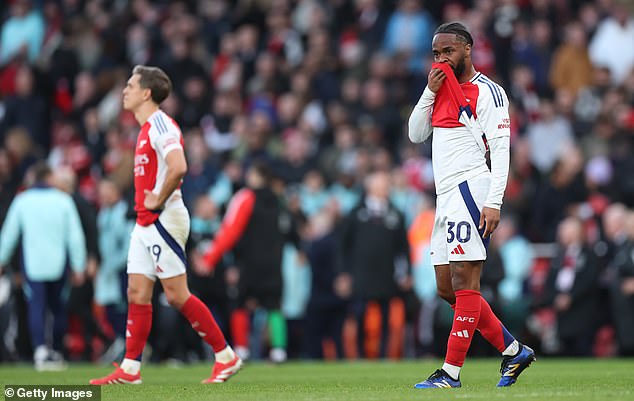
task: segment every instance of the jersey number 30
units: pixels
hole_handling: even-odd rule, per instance
[[[468,222],[462,221],[457,223],[450,221],[447,222],[448,227],[447,242],[450,243],[457,239],[459,243],[464,243],[469,241],[471,237],[471,226]]]

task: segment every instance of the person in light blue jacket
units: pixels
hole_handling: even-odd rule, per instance
[[[52,187],[53,174],[48,166],[43,162],[39,162],[33,168],[35,182],[33,186],[16,197],[10,207],[0,234],[0,273],[8,262],[21,238],[22,256],[23,289],[28,301],[28,320],[34,354],[35,369],[40,370],[55,370],[65,367],[61,353],[66,326],[66,309],[63,291],[67,280],[67,268],[70,263],[71,281],[75,286],[83,283],[86,260],[85,240],[77,210],[70,195]],[[47,337],[45,320],[47,308],[53,315],[52,349],[48,347],[45,341]]]

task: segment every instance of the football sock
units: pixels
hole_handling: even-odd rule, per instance
[[[142,353],[152,326],[152,304],[129,304],[126,331],[126,346],[125,359],[122,368],[126,373],[137,374],[140,364]],[[136,372],[128,372],[125,367],[137,365]],[[138,362],[136,364],[131,362]]]
[[[230,320],[230,324],[233,343],[235,347],[243,347],[248,349],[249,345],[250,323],[250,317],[248,312],[244,309],[237,309],[232,312]]]
[[[124,358],[124,359],[121,364],[120,367],[124,372],[128,374],[135,375],[140,371],[140,368],[141,362],[136,360]]]
[[[442,367],[443,370],[450,376],[455,380],[458,380],[461,367],[452,365],[445,362]]]
[[[508,356],[515,356],[519,353],[520,349],[519,343],[517,340],[513,340],[513,341],[502,353],[503,355]]]
[[[213,348],[214,352],[218,353],[226,348],[227,344],[224,336],[217,324],[210,311],[204,303],[200,299],[193,295],[191,295],[184,304],[180,311],[188,320],[195,331],[199,334],[201,338]]]
[[[487,301],[481,296],[481,311],[477,329],[485,339],[504,355],[515,355],[519,350],[519,343],[508,331],[491,309]],[[455,311],[455,304],[450,304],[451,308]]]
[[[511,346],[512,343],[516,342],[514,338],[507,330],[494,313],[486,300],[482,297],[480,297],[481,307],[480,317],[477,328],[483,337],[504,355],[509,355],[505,353],[507,348]]]
[[[219,362],[225,364],[233,360],[235,356],[235,354],[231,347],[227,345],[224,349],[220,351],[215,353],[215,358],[216,362]]]
[[[456,305],[453,323],[447,346],[447,351],[445,363],[457,367],[462,367],[473,336],[479,321],[481,308],[480,295],[479,291],[469,290],[459,290],[455,292],[456,298]]]
[[[270,332],[271,340],[271,346],[274,348],[279,348],[286,349],[287,343],[287,338],[286,321],[280,311],[270,311],[268,315],[268,323]]]

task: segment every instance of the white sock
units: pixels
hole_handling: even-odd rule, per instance
[[[215,354],[215,360],[218,362],[225,364],[229,362],[234,359],[235,355],[234,351],[233,350],[230,346],[226,346],[224,349],[216,353]]]
[[[444,363],[442,367],[443,370],[451,376],[454,380],[458,380],[461,368],[462,367],[452,365],[447,363]]]
[[[122,362],[120,366],[120,367],[125,373],[129,374],[134,375],[138,374],[140,370],[141,362],[136,360],[130,359],[125,358]]]
[[[519,352],[520,346],[518,341],[514,340],[502,353],[502,355],[507,356],[514,356]]]

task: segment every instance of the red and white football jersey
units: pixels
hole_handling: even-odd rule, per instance
[[[442,194],[457,186],[462,182],[489,171],[483,153],[479,151],[472,130],[459,121],[459,114],[453,105],[449,102],[435,103],[431,115],[431,125],[433,129],[432,152],[433,156],[432,161],[437,194]],[[510,136],[510,120],[508,112],[508,97],[503,89],[484,75],[478,72],[471,80],[460,85],[466,99],[469,103],[479,125],[489,141],[502,136]]]
[[[145,190],[149,190],[157,194],[161,191],[167,172],[166,156],[171,150],[184,148],[183,136],[176,122],[160,109],[149,117],[145,124],[141,128],[137,140],[135,151],[134,176],[135,194],[135,210],[137,214],[137,223],[142,226],[147,226],[154,223],[159,218],[159,211],[147,210],[144,206]],[[173,192],[165,203],[165,208],[170,207],[174,198],[182,199],[180,186]],[[183,207],[181,202],[173,204]]]

